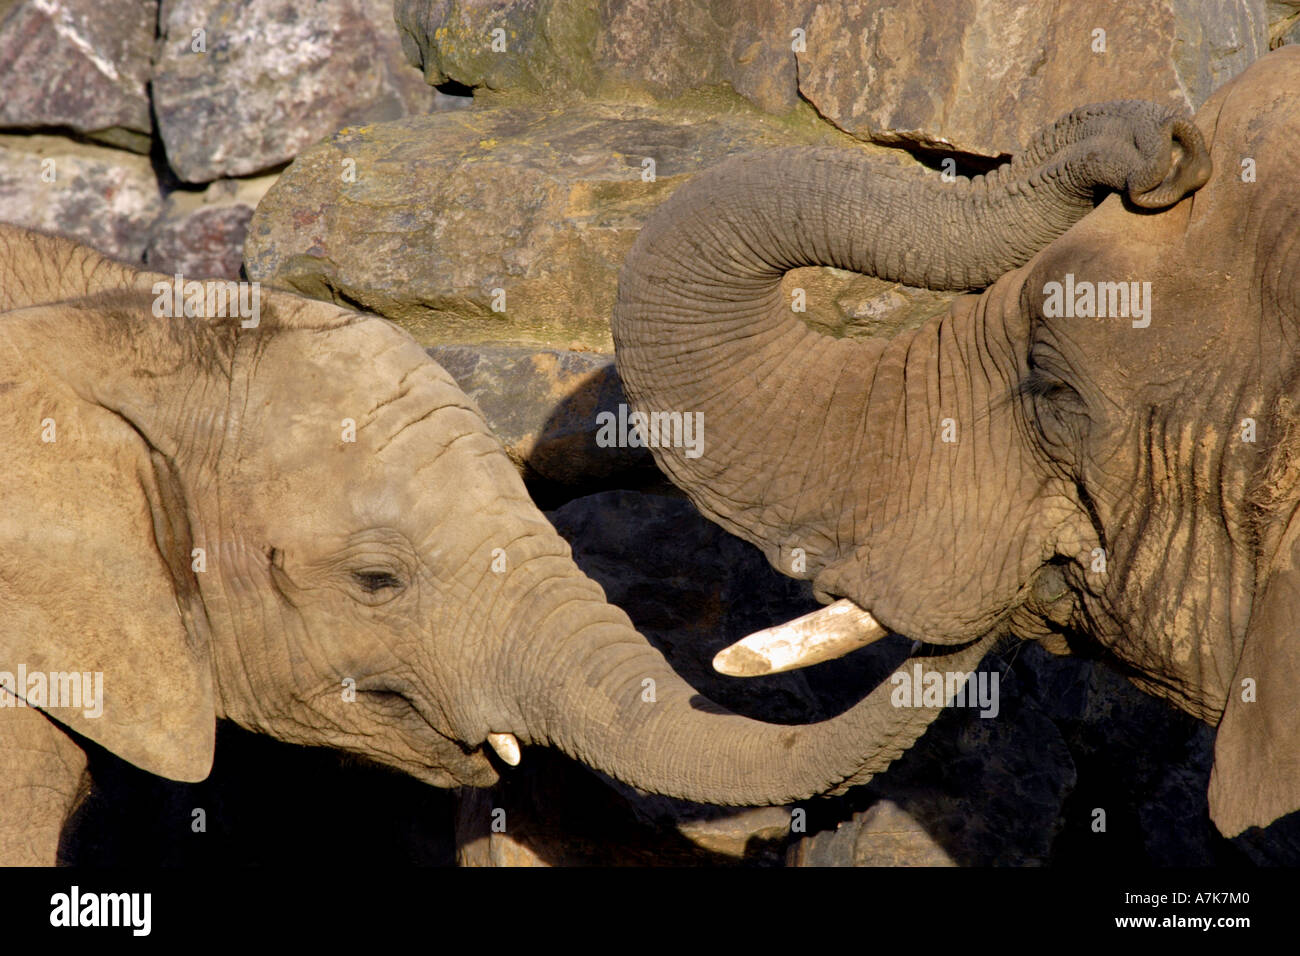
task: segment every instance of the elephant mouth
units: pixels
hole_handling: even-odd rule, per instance
[[[398,683],[387,681],[357,688],[358,693],[372,712],[378,714],[386,721],[406,726],[425,738],[432,732],[436,752],[430,768],[442,772],[447,761],[444,751],[460,753],[468,771],[453,775],[459,783],[465,785],[482,785],[487,773],[495,776],[485,754],[485,745],[490,748],[506,766],[517,766],[522,758],[519,740],[511,733],[489,733],[481,745],[472,746],[444,732],[408,688]]]

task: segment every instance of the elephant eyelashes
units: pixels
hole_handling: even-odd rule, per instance
[[[1019,393],[1030,401],[1031,415],[1040,435],[1048,444],[1060,450],[1071,447],[1082,437],[1089,421],[1085,402],[1076,390],[1038,366],[1031,366],[1018,388]]]
[[[353,571],[352,575],[357,584],[368,594],[376,594],[387,589],[400,590],[403,586],[402,582],[394,575],[385,571]]]

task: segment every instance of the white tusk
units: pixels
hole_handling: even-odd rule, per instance
[[[509,733],[489,733],[486,740],[503,762],[510,766],[518,766],[521,760],[520,745],[514,735]]]
[[[781,625],[757,632],[720,651],[713,660],[714,669],[729,676],[750,677],[789,671],[836,658],[876,641],[888,633],[870,613],[848,599],[841,599],[819,610]]]

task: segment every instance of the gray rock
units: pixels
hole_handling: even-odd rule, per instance
[[[0,215],[5,221],[74,238],[120,260],[140,265],[151,225],[162,211],[162,199],[149,158],[121,150],[79,143],[59,137],[40,135],[12,136],[0,135]]]
[[[832,830],[827,830],[794,845],[789,855],[789,864],[795,866],[955,866],[955,862],[918,819],[892,800],[882,798]]]
[[[601,0],[592,4],[553,0],[396,0],[395,13],[409,61],[423,70],[430,84],[453,82],[494,91],[540,93],[563,91],[608,98],[674,99],[694,90],[730,88],[765,110],[780,114],[800,106],[792,31],[801,25],[812,0],[685,0],[670,5],[646,0]]]
[[[574,489],[610,488],[619,484],[638,486],[657,480],[659,473],[648,449],[597,446],[597,416],[605,412],[616,415],[625,398],[610,354],[488,346],[452,346],[430,347],[428,352],[478,404],[491,428],[526,478]]]
[[[23,0],[0,5],[0,128],[39,129],[63,128],[115,146],[148,153],[152,126],[147,89],[159,0]]]
[[[1138,0],[1126,4],[1089,0],[1047,8],[1021,0],[943,0],[943,5],[902,0],[864,0],[856,4],[819,3],[809,16],[807,50],[799,55],[799,91],[830,121],[859,138],[991,156],[1016,152],[1038,128],[1084,103],[1141,97],[1192,111],[1218,87],[1268,50],[1266,0]]]
[[[397,0],[395,11],[407,54],[432,83],[449,82],[513,93],[575,92],[597,97],[670,100],[697,90],[731,89],[769,113],[797,113],[801,96],[828,121],[864,140],[991,156],[1016,152],[1039,127],[1085,102],[1142,97],[1191,110],[1268,49],[1270,25],[1282,15],[1261,0],[1135,0],[1131,3],[1086,0],[1047,9],[1029,0],[859,0],[853,3],[800,0],[684,0],[669,7],[646,0],[605,0],[589,5],[553,0]],[[1094,30],[1105,30],[1105,52],[1094,51]]]
[[[1300,0],[1269,0],[1268,6],[1269,28],[1269,49],[1275,49],[1284,45],[1300,42]]]
[[[735,153],[799,143],[838,143],[849,149],[869,149],[826,127],[791,127],[749,110],[719,112],[590,103],[557,108],[519,107],[477,108],[343,130],[300,155],[257,207],[246,246],[245,263],[250,278],[286,285],[305,294],[363,307],[399,322],[425,344],[504,342],[613,351],[608,322],[624,257],[646,217],[670,192],[697,172]],[[860,299],[846,288],[877,295],[891,287],[845,273],[808,283],[808,319],[838,329]],[[911,162],[892,150],[872,150],[883,162]],[[339,176],[351,164],[355,182]]]
[[[274,181],[274,175],[248,180],[221,180],[200,191],[176,190],[167,196],[164,213],[151,228],[145,253],[145,264],[152,270],[170,275],[178,273],[188,277],[240,279],[244,239],[257,202]]]
[[[183,180],[197,183],[260,172],[290,160],[307,146],[346,124],[384,121],[433,109],[436,96],[405,63],[390,5],[383,0],[326,0],[306,6],[286,0],[163,0],[153,85],[154,105],[169,164]]]

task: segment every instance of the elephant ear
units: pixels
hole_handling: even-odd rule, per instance
[[[215,710],[208,627],[190,564],[190,533],[181,488],[172,466],[126,419],[92,397],[105,391],[103,382],[68,382],[41,372],[42,350],[16,347],[0,360],[0,433],[5,434],[5,462],[0,471],[0,683],[0,706],[38,706],[50,717],[145,770],[180,781],[199,781],[211,771],[215,740]],[[112,359],[99,357],[109,374],[130,379],[131,369],[112,369]],[[12,313],[0,317],[0,326],[11,332],[19,328]]]
[[[1300,525],[1292,525],[1279,552],[1284,559],[1273,569],[1252,612],[1241,657],[1229,689],[1227,704],[1216,735],[1214,764],[1209,787],[1210,814],[1219,830],[1229,838],[1252,826],[1265,827],[1279,817],[1300,809],[1300,694],[1300,639],[1295,630],[1300,616]]]

